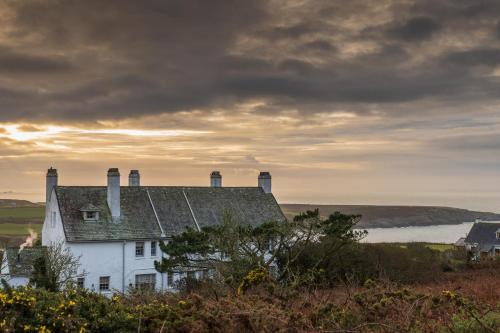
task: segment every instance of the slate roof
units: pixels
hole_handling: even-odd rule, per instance
[[[33,264],[34,260],[42,256],[47,249],[44,247],[26,247],[20,253],[18,248],[8,248],[4,251],[7,258],[7,262],[9,267],[9,276],[20,276],[27,277],[31,276],[33,268]]]
[[[55,188],[66,237],[68,242],[156,239],[166,237],[181,233],[188,228],[197,228],[197,224],[201,227],[222,223],[224,212],[228,212],[238,221],[243,224],[258,225],[271,221],[285,221],[285,217],[272,194],[267,194],[259,187],[194,187],[150,186],[130,187],[122,186],[120,192],[121,217],[119,221],[112,221],[107,202],[106,186],[97,187],[59,186]],[[100,210],[99,221],[84,221],[80,208],[90,205],[96,206]]]
[[[490,222],[476,222],[472,227],[470,231],[465,240],[466,244],[473,244],[477,243],[481,251],[489,251],[494,246],[500,246],[500,239],[496,239],[496,233],[500,226],[500,222],[496,223]]]

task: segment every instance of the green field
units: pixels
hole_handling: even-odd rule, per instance
[[[27,206],[22,207],[0,207],[0,248],[7,246],[17,246],[22,243],[29,233],[29,229],[32,229],[40,235],[44,216],[44,207],[38,206]]]
[[[26,224],[4,223],[0,223],[0,235],[10,236],[19,235],[25,235],[29,234],[29,229],[32,229],[39,234],[40,234],[42,226],[42,224]]]
[[[11,222],[15,222],[37,220],[42,221],[43,219],[45,208],[43,207],[11,207],[7,208],[0,208],[0,221]],[[11,219],[13,221],[7,221]]]
[[[452,244],[432,243],[420,243],[422,244],[426,247],[431,249],[434,250],[442,252],[449,250],[453,250],[454,249],[454,245]],[[389,244],[400,244],[398,245],[402,248],[407,248],[407,243],[386,243]]]

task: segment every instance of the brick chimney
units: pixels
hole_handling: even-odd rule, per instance
[[[259,176],[258,177],[258,186],[262,188],[263,189],[265,193],[271,193],[271,176],[269,172],[260,172]]]
[[[210,181],[211,187],[221,187],[222,185],[222,177],[219,171],[212,171],[210,175]]]
[[[140,175],[138,170],[131,170],[129,176],[129,187],[136,187],[140,186]]]
[[[118,168],[109,168],[107,175],[107,201],[113,220],[120,219],[120,174]]]

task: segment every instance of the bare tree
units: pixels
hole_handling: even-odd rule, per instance
[[[79,274],[78,269],[80,266],[80,257],[75,257],[63,242],[58,242],[47,248],[43,255],[34,261],[33,267],[34,267],[30,283],[31,283],[38,287],[53,291],[58,291],[65,288],[73,286],[77,278],[85,276],[85,272]]]

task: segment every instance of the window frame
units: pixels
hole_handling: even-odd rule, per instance
[[[138,258],[143,258],[145,254],[145,242],[136,242],[135,245],[135,257]]]
[[[110,276],[100,276],[99,279],[99,291],[109,291],[110,289]]]
[[[136,274],[135,277],[135,288],[141,290],[147,290],[154,291],[156,288],[156,277],[157,279],[156,273],[148,273],[146,274]],[[144,278],[144,281],[139,281],[139,280],[143,278]],[[149,279],[149,281],[145,281],[145,280]]]
[[[85,287],[85,277],[78,277],[76,281],[76,287],[80,289],[84,289]]]
[[[157,255],[157,242],[155,241],[151,241],[150,248],[150,256],[152,257],[156,257]]]

